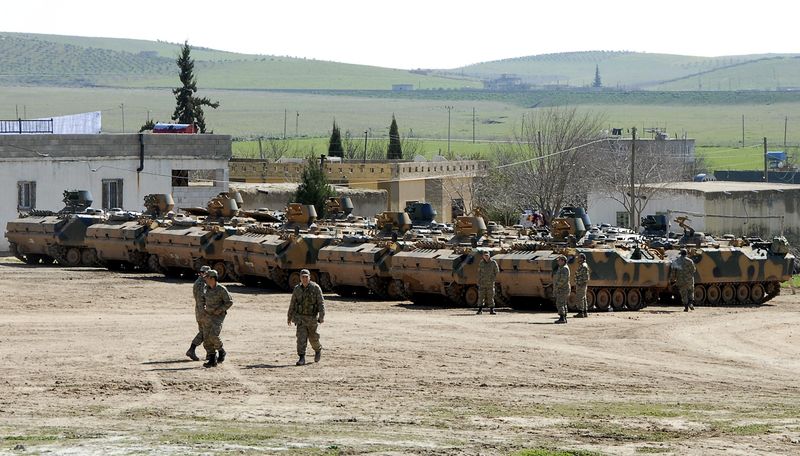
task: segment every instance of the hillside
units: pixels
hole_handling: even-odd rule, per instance
[[[174,62],[179,44],[138,40],[23,34],[0,32],[0,85],[8,86],[19,85],[121,87],[143,88],[173,86],[177,80],[177,69]],[[392,84],[412,84],[417,87],[446,89],[481,86],[478,81],[455,77],[432,76],[401,70],[286,57],[238,54],[199,48],[192,51],[200,87],[223,89],[348,89],[389,90]]]
[[[734,71],[742,85],[717,84],[715,79],[710,79],[711,84],[703,84],[703,90],[774,90],[776,78],[788,81],[793,80],[800,72],[800,55],[752,55],[709,57],[701,57],[616,51],[589,51],[538,55],[480,63],[452,70],[440,70],[438,74],[454,74],[483,79],[496,78],[503,74],[514,75],[533,85],[567,85],[577,87],[590,86],[594,78],[595,68],[599,69],[604,88],[675,90],[699,90],[696,76],[717,72]],[[666,81],[676,81],[682,79],[690,80],[685,84],[661,84]],[[765,73],[762,68],[770,68]]]

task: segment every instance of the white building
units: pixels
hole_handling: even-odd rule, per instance
[[[800,185],[751,182],[712,181],[708,182],[679,182],[643,188],[639,193],[648,199],[641,215],[656,214],[668,214],[672,217],[670,229],[674,232],[682,232],[673,219],[678,216],[687,215],[692,220],[688,223],[696,230],[714,235],[731,234],[742,236],[754,235],[766,238],[783,233],[794,246],[800,244]],[[587,199],[588,210],[593,223],[607,223],[628,227],[629,212],[617,201],[598,191],[591,191]]]
[[[209,198],[228,189],[228,161],[231,156],[231,138],[225,135],[157,134],[54,135],[0,135],[0,225],[4,230],[8,221],[18,217],[18,212],[37,209],[58,211],[63,207],[62,199],[64,190],[89,190],[94,198],[93,207],[106,209],[118,207],[130,210],[142,210],[144,196],[153,193],[172,193],[177,207],[204,207]],[[8,242],[4,237],[0,239],[0,251],[8,251]]]

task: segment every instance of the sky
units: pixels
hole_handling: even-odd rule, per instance
[[[539,54],[595,50],[629,51],[707,56],[800,52],[797,29],[800,22],[800,2],[789,0],[763,0],[755,2],[705,0],[673,0],[668,2],[559,0],[553,1],[519,0],[472,1],[428,0],[363,1],[359,0],[210,1],[150,2],[123,0],[39,0],[35,2],[3,2],[0,18],[0,31],[144,39],[177,42],[235,52],[298,57],[398,68],[454,68],[474,63]]]

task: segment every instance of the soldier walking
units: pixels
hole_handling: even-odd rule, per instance
[[[586,262],[586,257],[584,253],[579,253],[577,259],[579,264],[575,272],[576,292],[576,302],[578,309],[578,313],[573,317],[578,318],[584,318],[588,317],[588,310],[587,293],[590,270]]]
[[[195,314],[198,327],[198,331],[197,333],[191,342],[190,346],[185,355],[194,361],[199,361],[199,358],[196,354],[196,349],[203,341],[202,321],[204,316],[204,311],[202,297],[205,286],[205,274],[211,269],[208,265],[203,265],[197,275],[199,275],[193,285],[193,295],[195,302]]]
[[[315,352],[314,361],[320,362],[322,347],[320,341],[320,336],[317,330],[318,324],[324,323],[325,311],[324,299],[320,286],[310,280],[310,271],[304,268],[301,272],[301,283],[295,286],[292,295],[287,317],[287,325],[296,324],[297,353],[299,357],[296,366],[306,365],[305,356],[306,349],[309,341]]]
[[[681,249],[678,258],[672,263],[672,267],[676,272],[676,284],[678,288],[684,308],[684,313],[690,310],[694,310],[694,275],[696,271],[696,267],[692,259],[688,257],[686,249]]]
[[[558,312],[560,318],[553,323],[559,324],[563,324],[567,323],[568,300],[570,292],[570,286],[569,282],[570,278],[570,271],[566,264],[567,260],[565,256],[561,255],[557,259],[558,268],[555,273],[553,282],[554,290],[553,290],[556,301],[556,305]]]
[[[490,315],[496,315],[494,301],[496,276],[499,272],[499,267],[497,262],[490,257],[490,252],[486,249],[482,254],[482,258],[479,264],[478,279],[478,286],[479,296],[478,303],[479,307],[476,314],[481,315],[484,305],[488,307]]]
[[[211,269],[206,274],[205,280],[206,284],[203,296],[204,309],[203,330],[203,344],[207,354],[207,362],[202,365],[205,367],[213,367],[225,360],[226,354],[220,336],[224,320],[228,310],[233,304],[232,299],[227,289],[222,285],[217,283],[218,275],[217,270]]]

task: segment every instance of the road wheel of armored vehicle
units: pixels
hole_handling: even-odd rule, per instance
[[[736,289],[736,300],[738,304],[742,304],[747,302],[750,296],[750,288],[745,284],[739,284]]]
[[[281,268],[277,267],[270,270],[270,277],[273,282],[281,289],[288,290],[288,276],[287,271]],[[299,273],[298,275],[298,281],[299,279]]]
[[[55,261],[56,260],[52,257],[48,255],[41,255],[41,263],[44,265],[52,265]]]
[[[463,300],[464,288],[459,284],[455,283],[451,283],[446,286],[445,291],[447,297],[452,303],[456,304],[460,304]]]
[[[97,266],[97,257],[95,249],[87,249],[89,248],[81,250],[81,264],[84,266]]]
[[[227,279],[227,273],[228,269],[225,264],[225,263],[220,261],[218,262],[213,263],[212,268],[213,269],[217,271],[218,275],[218,281],[222,281]]]
[[[300,273],[298,271],[294,271],[289,274],[288,279],[288,286],[290,290],[293,290],[295,286],[301,283]]]
[[[66,266],[73,267],[80,266],[82,258],[81,252],[78,248],[74,248],[70,248],[66,251],[65,258]]]
[[[463,294],[463,304],[469,307],[477,307],[480,296],[477,286],[468,286],[465,290]]]
[[[404,289],[402,283],[398,280],[391,280],[388,285],[387,290],[387,294],[393,299],[404,299]]]
[[[40,263],[41,259],[40,260],[40,255],[32,254],[22,256],[21,254],[18,258],[25,262],[26,264],[33,265],[37,265]]]
[[[750,301],[757,305],[762,303],[766,295],[764,287],[760,283],[756,283],[751,287],[750,294]]]
[[[611,301],[611,292],[607,289],[601,289],[596,292],[596,296],[594,304],[597,309],[601,311],[605,311],[609,308]]]
[[[780,284],[777,282],[769,282],[766,286],[766,290],[767,296],[770,300],[773,297],[778,295],[780,291]]]
[[[568,311],[572,312],[576,312],[578,310],[577,305],[577,301],[576,294],[575,292],[571,292],[568,297],[567,303]]]
[[[587,303],[587,307],[588,309],[592,309],[595,303],[596,299],[595,294],[593,290],[587,290],[586,297]]]
[[[736,291],[733,285],[727,284],[722,287],[721,293],[721,298],[723,303],[727,305],[733,303],[735,299],[736,295]]]
[[[155,272],[165,274],[164,268],[160,264],[158,255],[153,254],[148,257],[147,262],[147,266],[150,272]]]
[[[709,305],[714,306],[718,304],[720,300],[721,296],[721,291],[718,285],[710,285],[706,291],[706,301]]]
[[[613,290],[611,294],[611,304],[614,310],[621,310],[625,304],[626,296],[626,292],[622,289],[618,288]]]
[[[706,295],[706,291],[703,285],[697,284],[699,285],[695,285],[693,292],[694,305],[700,306],[705,303]]]
[[[499,287],[497,287],[494,299],[495,301],[495,307],[499,308],[502,307],[506,307],[510,306],[510,299],[501,291]]]
[[[631,288],[627,293],[626,300],[626,304],[629,310],[633,310],[634,311],[639,310],[644,307],[641,294],[639,290],[635,288]]]
[[[319,276],[319,282],[318,282],[323,291],[332,291],[333,289],[333,285],[329,274],[325,272],[321,272]]]

